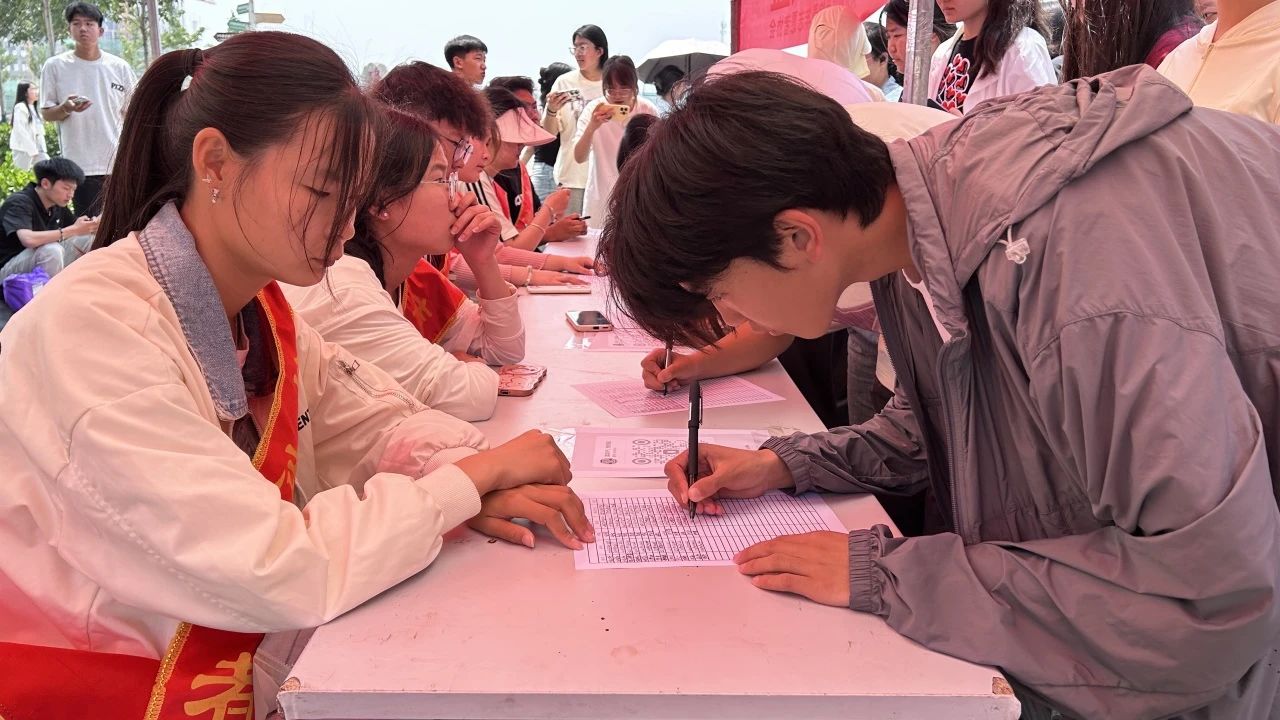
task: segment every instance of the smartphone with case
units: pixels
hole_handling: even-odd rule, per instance
[[[499,396],[526,397],[533,393],[547,374],[547,369],[542,366],[527,364],[515,364],[502,367],[499,371]]]
[[[603,313],[595,310],[587,311],[572,311],[565,314],[569,323],[578,332],[595,332],[612,330],[613,326]]]
[[[601,103],[602,107],[610,108],[612,110],[611,119],[614,121],[625,121],[631,110],[630,106],[610,103]]]

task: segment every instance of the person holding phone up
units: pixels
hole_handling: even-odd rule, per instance
[[[586,163],[575,160],[572,143],[585,104],[600,97],[603,92],[601,78],[604,65],[609,58],[608,38],[600,27],[588,24],[577,28],[572,35],[570,51],[578,68],[558,76],[551,85],[542,122],[543,128],[562,141],[556,157],[553,176],[556,187],[564,187],[570,190],[568,213],[582,215],[587,176]]]
[[[579,119],[573,146],[574,159],[581,163],[589,163],[583,217],[589,219],[588,226],[594,228],[603,227],[606,219],[609,195],[618,177],[617,155],[627,123],[634,117],[640,115],[658,115],[657,107],[640,97],[637,70],[629,56],[613,56],[605,63],[602,75],[604,95],[586,105]]]

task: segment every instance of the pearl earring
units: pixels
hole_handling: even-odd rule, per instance
[[[211,202],[216,205],[220,200],[220,189],[215,187],[211,189]]]

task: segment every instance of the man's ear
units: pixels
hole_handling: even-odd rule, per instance
[[[774,217],[774,229],[782,241],[783,254],[792,251],[804,256],[811,262],[816,262],[821,259],[825,250],[823,229],[817,215],[811,211],[802,209],[788,209],[780,212]]]

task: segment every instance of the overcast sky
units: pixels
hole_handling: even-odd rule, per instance
[[[557,60],[574,66],[569,50],[573,30],[585,23],[600,25],[608,35],[611,54],[629,54],[639,63],[644,54],[665,39],[691,38],[728,41],[729,0],[593,0],[572,2],[564,0],[491,0],[410,2],[406,0],[255,0],[257,12],[281,12],[287,22],[278,28],[313,36],[334,48],[357,72],[371,61],[391,66],[407,59],[420,59],[444,66],[443,49],[446,40],[463,33],[479,36],[489,47],[488,76],[527,75],[535,78],[539,68]],[[223,29],[239,0],[186,0],[187,16],[212,32]]]

